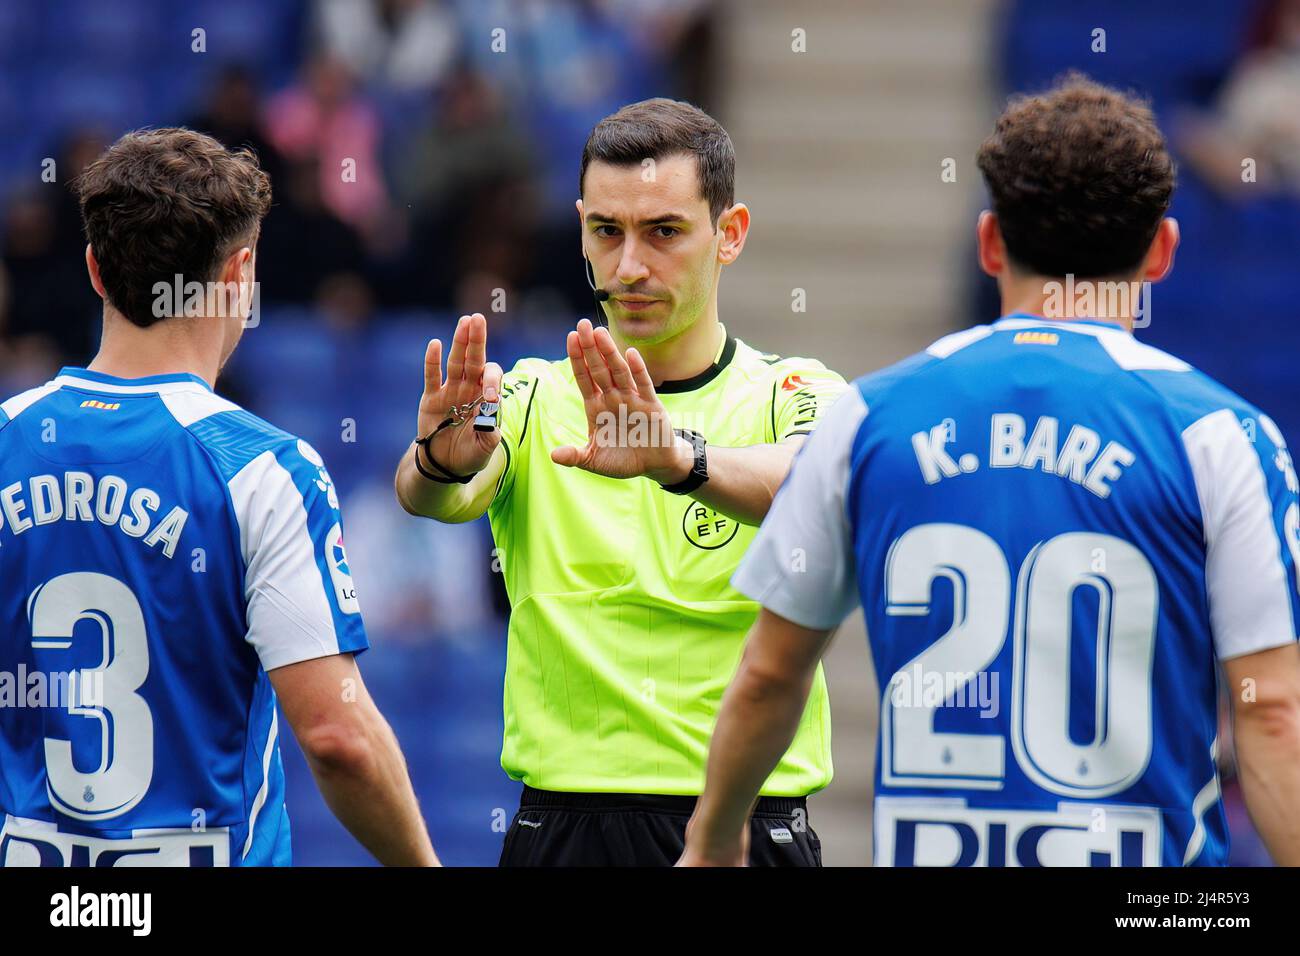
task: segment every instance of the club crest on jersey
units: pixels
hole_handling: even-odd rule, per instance
[[[683,515],[683,532],[688,541],[696,547],[705,550],[716,550],[724,546],[734,538],[739,528],[739,523],[716,511],[692,500]]]
[[[326,536],[325,555],[338,605],[341,611],[346,614],[356,614],[360,612],[356,591],[346,553],[341,527],[337,522]]]

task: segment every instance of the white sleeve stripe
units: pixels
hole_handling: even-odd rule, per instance
[[[0,408],[10,420],[17,418],[26,409],[54,391],[58,390],[61,386],[55,382],[51,382],[16,395],[0,404]]]
[[[339,653],[338,637],[328,594],[317,559],[316,546],[310,533],[305,502],[290,473],[279,462],[270,449],[255,458],[228,482],[240,529],[241,548],[245,563],[245,596],[247,604],[248,642],[255,648],[266,670],[292,663]]]
[[[1184,866],[1190,865],[1203,850],[1207,834],[1205,819],[1207,813],[1221,798],[1220,780],[1216,770],[1194,799],[1192,809],[1195,820],[1194,828],[1185,850],[1183,861]],[[1210,748],[1210,760],[1212,766],[1217,766],[1218,750],[1218,739],[1217,734]]]
[[[270,776],[270,768],[278,735],[278,720],[277,709],[273,706],[271,710],[271,720],[266,743],[262,757],[262,768],[263,778],[251,809],[248,824],[248,832],[241,859],[247,858],[253,843],[259,814],[267,799]]]
[[[991,335],[994,330],[992,326],[985,325],[974,327],[944,336],[927,347],[926,352],[931,355],[945,359],[959,350],[975,343]]]
[[[1193,474],[1204,526],[1206,550],[1205,573],[1212,631],[1218,656],[1224,659],[1283,645],[1296,639],[1290,593],[1291,583],[1280,553],[1284,543],[1279,536],[1260,458],[1231,409],[1221,409],[1199,419],[1183,431],[1183,440]]]
[[[252,531],[261,531],[261,524],[256,520],[258,516],[252,513],[251,495],[256,491],[260,481],[274,459],[274,453],[268,450],[249,461],[228,483],[239,527],[241,552],[246,569],[251,562],[253,546],[257,543],[253,538]]]
[[[168,391],[160,394],[161,399],[174,418],[181,426],[186,428],[198,421],[222,412],[239,410],[239,406],[219,396],[213,394],[196,386],[192,389]]]
[[[1111,359],[1122,369],[1127,371],[1150,370],[1161,370],[1187,372],[1191,370],[1191,365],[1157,348],[1138,341],[1131,333],[1117,329],[1104,329],[1097,332],[1096,337]]]

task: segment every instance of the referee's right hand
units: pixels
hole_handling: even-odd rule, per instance
[[[449,353],[445,379],[442,372],[442,342],[438,339],[431,340],[426,350],[424,370],[424,391],[420,402],[417,427],[420,438],[428,435],[449,417],[451,408],[480,399],[487,402],[499,401],[502,370],[499,364],[486,362],[487,320],[481,312],[459,318]],[[428,445],[438,466],[454,474],[463,476],[480,471],[485,467],[500,441],[500,428],[483,431],[473,428],[472,419],[479,409],[477,405],[467,412],[465,424],[443,428]]]

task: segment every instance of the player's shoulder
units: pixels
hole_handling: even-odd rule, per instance
[[[198,396],[178,407],[173,402],[168,406],[179,424],[206,450],[227,483],[249,471],[250,467],[259,462],[266,467],[279,467],[293,474],[300,472],[309,474],[325,467],[322,457],[308,442],[218,395],[205,396]]]
[[[858,377],[851,382],[851,389],[857,393],[869,408],[896,387],[915,381],[926,372],[938,368],[944,356],[937,356],[927,349],[882,368]]]
[[[1149,343],[1142,342],[1129,331],[1106,325],[1089,325],[1083,330],[1096,338],[1117,371],[1131,382],[1148,391],[1176,427],[1181,430],[1210,415],[1227,410],[1239,419],[1268,419],[1261,410],[1226,386],[1186,361]]]
[[[1267,416],[1256,406],[1207,374],[1188,365],[1184,371],[1175,372],[1144,370],[1133,374],[1158,395],[1170,414],[1176,427],[1183,430],[1211,415],[1228,410],[1238,421],[1267,420]]]
[[[8,424],[27,412],[61,387],[57,381],[51,381],[39,386],[24,390],[0,402],[0,430],[4,429]]]

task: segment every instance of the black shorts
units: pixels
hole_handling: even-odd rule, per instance
[[[525,786],[519,808],[505,837],[499,866],[672,866],[684,849],[685,830],[697,797],[632,794],[568,793],[538,790]],[[820,841],[809,823],[805,798],[762,797],[750,821],[750,866],[822,866]]]

